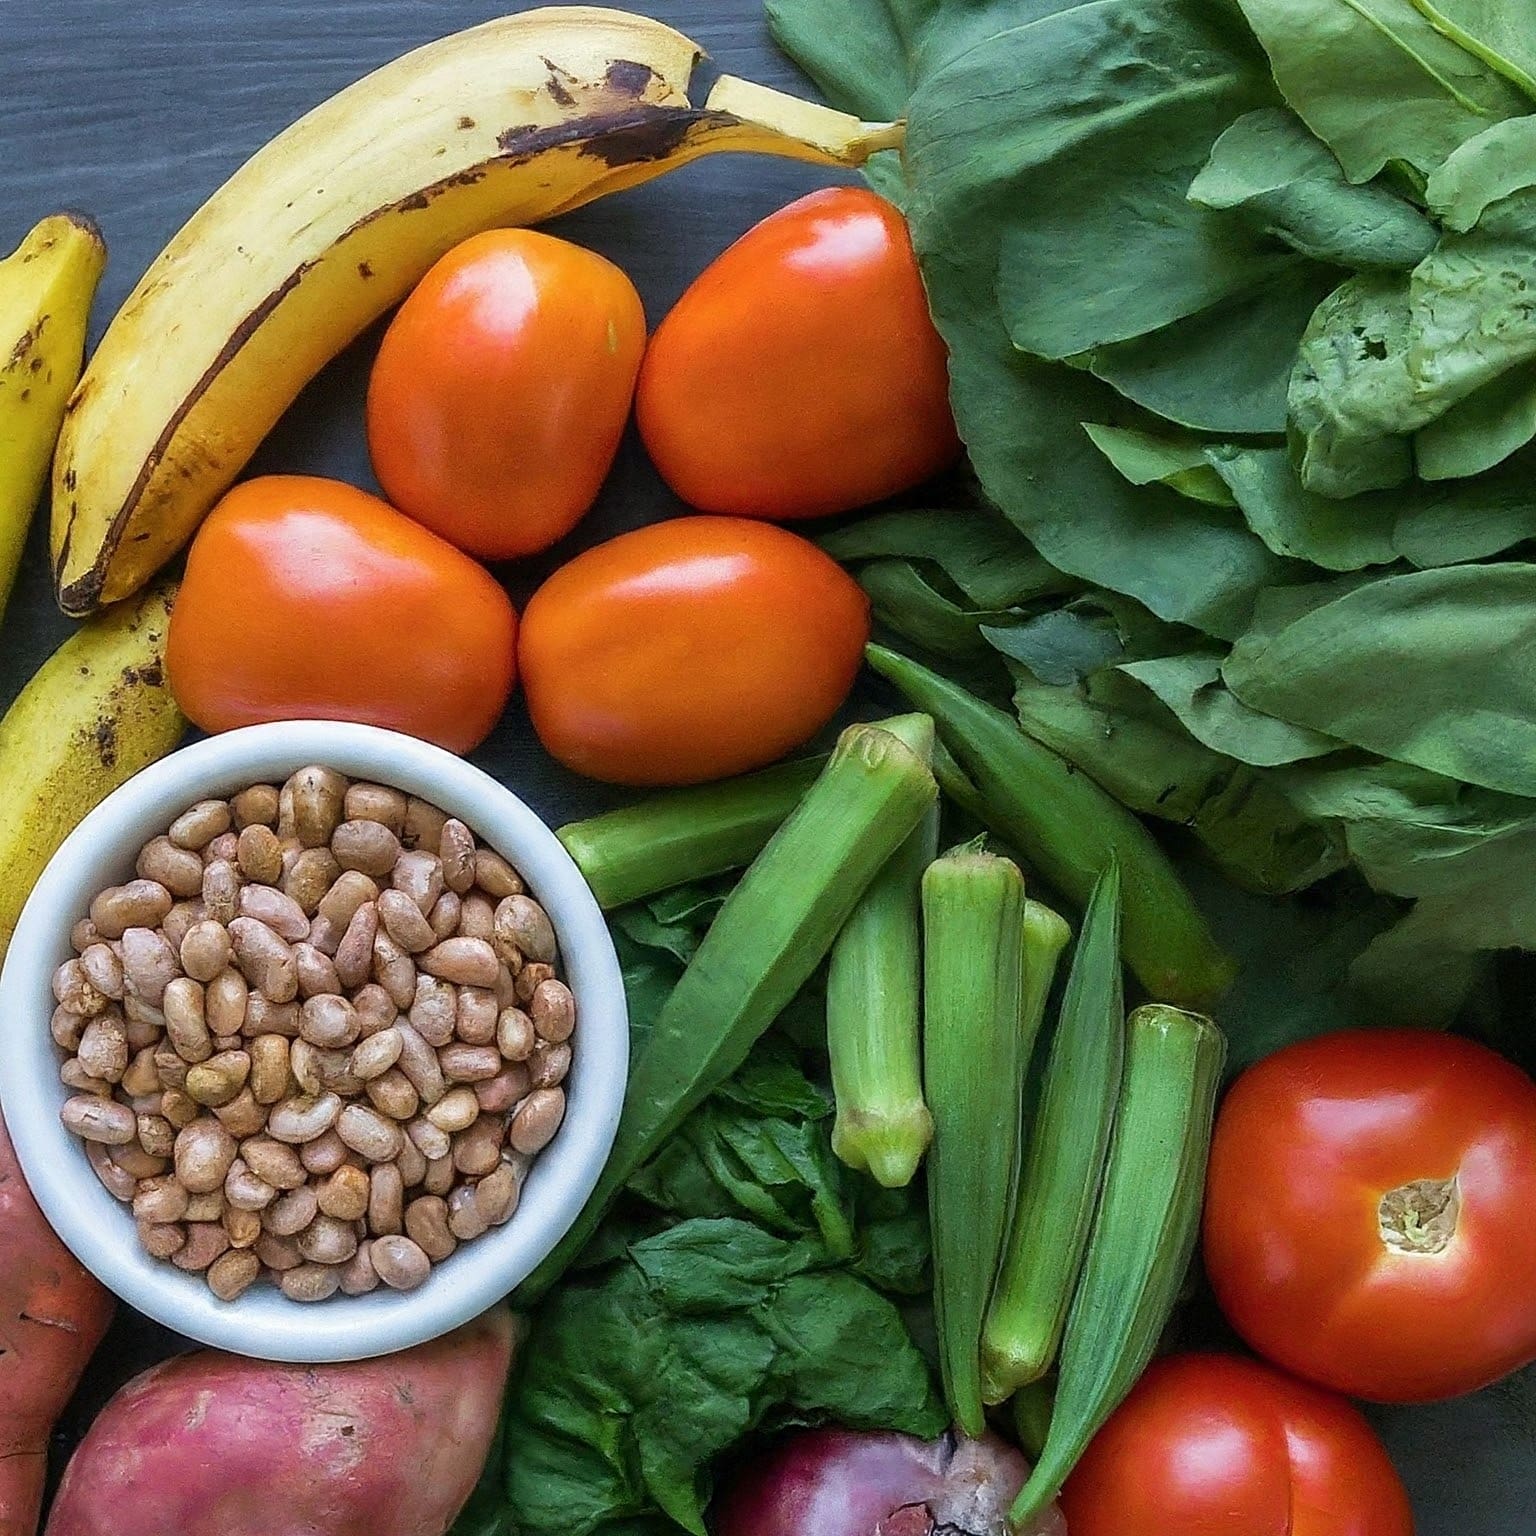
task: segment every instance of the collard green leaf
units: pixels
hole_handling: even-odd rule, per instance
[[[1293,113],[1281,108],[1261,108],[1238,119],[1219,136],[1208,160],[1189,189],[1190,200],[1210,209],[1232,209],[1252,225],[1309,258],[1351,268],[1409,269],[1430,252],[1438,236],[1435,227],[1418,209],[1378,181],[1358,186],[1348,181],[1337,159]]]
[[[1129,400],[1178,425],[1215,434],[1277,434],[1286,430],[1288,386],[1300,341],[1316,308],[1334,286],[1338,275],[1329,268],[1298,260],[1284,265],[1264,284],[1148,335],[1096,349],[1086,361],[1091,372]]]
[[[1226,876],[1247,888],[1272,894],[1303,888],[1341,867],[1342,839],[1304,817],[1255,770],[1198,743],[1152,694],[1111,668],[1076,686],[1048,686],[1018,667],[1015,703],[1024,730],[1054,749],[1130,808],[1188,828]]]
[[[1050,611],[1017,625],[1005,627],[983,626],[982,634],[1001,655],[1023,664],[1042,682],[1056,686],[1075,683],[1123,655],[1124,645],[1111,622],[1088,617],[1067,607]]]
[[[1271,767],[1322,756],[1338,750],[1342,744],[1329,737],[1251,709],[1239,701],[1221,681],[1222,653],[1198,651],[1123,664],[1119,670],[1152,691],[1178,718],[1196,740],[1218,752],[1257,767]]]
[[[1251,40],[1222,13],[1169,0],[1098,0],[988,38],[950,65],[970,77],[978,96],[961,111],[986,115],[986,154],[951,163],[947,174],[955,189],[974,178],[1005,184],[1018,215],[997,228],[996,291],[1013,344],[1040,357],[1060,359],[1161,328],[1259,282],[1288,258],[1246,226],[1188,202],[1186,192],[1218,133],[1238,114],[1272,99],[1272,88]],[[947,69],[920,85],[920,92],[940,92]]]
[[[1491,204],[1536,184],[1536,115],[1505,119],[1458,147],[1430,176],[1426,189],[1426,204],[1446,228],[1458,232],[1471,231]]]
[[[978,628],[982,622],[1005,619],[1006,614],[968,612],[929,584],[913,561],[881,558],[862,564],[855,575],[869,598],[875,618],[909,642],[943,656],[960,657],[984,651],[987,645]]]
[[[1529,0],[1410,0],[1413,5],[1438,30],[1520,89],[1528,99],[1536,100],[1536,6]]]
[[[1413,444],[1418,475],[1430,481],[1473,477],[1497,465],[1536,438],[1536,366],[1529,364],[1504,374],[1474,392],[1417,433]]]
[[[1463,566],[1378,578],[1266,634],[1251,635],[1235,647],[1222,672],[1232,692],[1251,707],[1320,731],[1374,752],[1468,782],[1518,795],[1536,794],[1536,566],[1512,562],[1494,566]]]
[[[1161,483],[1189,498],[1217,506],[1236,506],[1232,494],[1207,461],[1203,440],[1182,436],[1161,436],[1139,430],[1096,423],[1084,423],[1084,429],[1093,443],[1126,479],[1136,485]]]
[[[1436,29],[1408,0],[1239,0],[1242,10],[1269,55],[1276,82],[1289,105],[1334,152],[1352,183],[1367,183],[1398,161],[1427,176],[1458,146],[1498,120],[1528,112],[1529,102],[1508,80]]]
[[[910,86],[909,45],[887,0],[841,0],[840,25],[828,27],[823,6],[803,0],[764,0],[768,22],[778,44],[796,60],[839,108],[875,121],[900,117]]]

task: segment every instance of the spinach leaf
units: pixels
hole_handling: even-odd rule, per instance
[[[1005,187],[1020,215],[998,228],[995,292],[1015,346],[1057,360],[1160,328],[1251,286],[1292,259],[1245,226],[1189,202],[1185,194],[1217,134],[1239,113],[1272,99],[1272,89],[1253,43],[1218,11],[1192,7],[1180,0],[1097,0],[990,37],[919,87],[920,93],[946,94],[937,115],[947,135],[982,129],[988,153],[953,162],[945,169],[952,196],[977,179]],[[969,76],[978,94],[967,100],[949,80],[951,70]]]
[[[1434,28],[1518,87],[1528,97],[1536,100],[1536,7],[1528,0],[1410,0],[1414,7],[1430,21]]]
[[[892,1304],[851,1274],[830,1268],[815,1244],[789,1241],[737,1220],[689,1220],[633,1245],[626,1257],[598,1275],[563,1286],[538,1312],[510,1394],[507,1425],[506,1492],[521,1536],[591,1536],[609,1521],[650,1517],[658,1509],[684,1530],[703,1536],[709,1461],[772,1413],[800,1420],[830,1416],[853,1427],[892,1428],[931,1438],[946,1422],[927,1367]]]
[[[1298,261],[1283,266],[1265,283],[1147,335],[1094,350],[1086,359],[1089,370],[1127,399],[1168,420],[1195,430],[1223,434],[1278,434],[1287,428],[1287,390],[1298,346],[1316,308],[1336,284],[1338,274],[1314,263]]]
[[[1065,757],[1131,809],[1186,827],[1228,878],[1249,889],[1274,894],[1300,889],[1342,867],[1342,839],[1302,814],[1257,771],[1195,741],[1157,698],[1113,668],[1099,672],[1080,685],[1054,687],[1040,682],[1024,668],[1017,668],[1015,704],[1023,729]]]
[[[1418,432],[1414,440],[1415,463],[1420,476],[1431,481],[1472,477],[1492,468],[1536,438],[1536,365],[1528,364],[1493,379]]]
[[[1083,427],[1092,442],[1127,480],[1136,485],[1160,483],[1193,500],[1230,507],[1236,504],[1231,492],[1206,460],[1204,442],[1194,437],[1159,436],[1134,429],[1087,422]]]
[[[1474,784],[1522,795],[1536,794],[1536,566],[1512,562],[1494,566],[1463,566],[1377,578],[1267,633],[1255,632],[1237,644],[1222,671],[1227,685],[1247,705],[1381,754]]]
[[[914,644],[941,655],[959,657],[986,651],[986,643],[978,630],[981,622],[1003,620],[1007,613],[968,611],[934,588],[912,561],[880,558],[866,563],[857,570],[857,579],[870,599],[873,614],[881,623]]]
[[[1313,259],[1352,268],[1410,269],[1433,249],[1438,231],[1420,211],[1378,181],[1357,187],[1347,180],[1337,159],[1293,113],[1279,108],[1262,108],[1240,118],[1218,137],[1210,158],[1189,189],[1190,200],[1210,209],[1234,209],[1250,224]]]
[[[1367,183],[1397,161],[1426,177],[1458,146],[1498,120],[1527,112],[1530,104],[1508,80],[1446,36],[1408,0],[1238,0],[1244,14],[1269,55],[1275,79],[1287,102],[1337,157],[1351,182]]]
[[[1175,714],[1194,738],[1210,748],[1256,767],[1271,767],[1330,754],[1342,745],[1328,736],[1247,708],[1223,685],[1221,673],[1224,656],[1216,652],[1199,651],[1122,664],[1120,671],[1145,686]]]
[[[1536,183],[1536,115],[1501,121],[1460,146],[1430,175],[1426,190],[1426,204],[1446,228],[1460,233],[1473,229],[1489,206]]]
[[[1329,571],[1354,571],[1403,559],[1422,569],[1485,559],[1536,535],[1536,498],[1531,492],[1536,463],[1525,454],[1466,485],[1411,484],[1396,491],[1364,494],[1342,501],[1313,494],[1303,487],[1285,449],[1216,447],[1208,451],[1211,463],[1231,489],[1249,526],[1275,553],[1308,561]]]
[[[988,508],[960,508],[945,510],[899,510],[869,515],[821,537],[820,546],[840,562],[853,564],[886,556],[931,562],[978,609],[999,610],[1030,602],[1042,596],[1071,590],[1075,585],[1030,548],[1028,541],[999,514]]]

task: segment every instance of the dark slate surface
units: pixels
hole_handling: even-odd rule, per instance
[[[499,0],[0,0],[0,247],[8,251],[39,216],[60,205],[84,208],[102,223],[112,255],[97,307],[96,333],[166,239],[229,172],[292,119],[371,68],[424,41],[503,12]],[[1536,1526],[1536,1389],[1528,1378],[1461,1403],[1375,1414],[1414,1495],[1421,1536],[1527,1536]],[[601,251],[630,271],[655,322],[702,266],[757,218],[830,177],[812,168],[756,158],[724,156],[569,216],[552,228]],[[374,338],[365,338],[307,390],[257,458],[255,470],[324,472],[374,489],[364,447],[360,410]],[[726,70],[792,89],[803,83],[770,44],[756,0],[649,0],[652,13],[696,36]],[[554,822],[597,809],[617,798],[562,773],[540,750],[517,707],[477,756]],[[597,508],[565,547],[504,574],[519,600],[562,555],[625,528],[680,510],[630,438]],[[68,630],[48,596],[40,524],[5,622],[0,688],[5,703]],[[60,1457],[117,1384],[184,1342],[133,1316],[116,1325],[60,1432]]]

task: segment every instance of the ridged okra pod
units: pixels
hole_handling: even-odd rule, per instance
[[[923,1096],[921,1068],[921,880],[937,852],[939,811],[937,802],[871,883],[833,944],[827,976],[827,1039],[836,1110],[831,1147],[842,1162],[891,1189],[909,1184],[930,1142],[933,1124]],[[880,723],[928,762],[935,734],[929,716],[911,715]]]
[[[1112,864],[1095,886],[1074,956],[1046,1069],[1040,1102],[1026,1140],[1011,1227],[983,1335],[982,1355],[985,1400],[996,1404],[1045,1373],[1054,1360],[1087,1243],[1120,1090],[1126,1025],[1121,977],[1118,865]]]
[[[1215,1104],[1226,1053],[1226,1039],[1210,1020],[1163,1004],[1139,1007],[1128,1021],[1125,1072],[1100,1198],[1082,1275],[1068,1315],[1061,1352],[1054,1410],[1041,1456],[1010,1514],[1016,1525],[1030,1521],[1055,1497],[1094,1434],[1125,1397],[1150,1360],[1182,1284],[1197,1237]]]
[[[964,848],[934,861],[923,878],[925,1084],[935,1132],[927,1172],[934,1269],[934,1289],[942,1381],[952,1418],[967,1435],[979,1436],[985,1428],[980,1369],[981,1330],[1005,1235],[1017,1154],[1025,1065],[1022,1033],[1025,884],[1013,861]]]
[[[907,657],[872,644],[865,649],[871,668],[894,684],[915,707],[931,714],[943,741],[980,794],[986,826],[1016,848],[1047,884],[1084,906],[1098,877],[1114,857],[1122,870],[1124,959],[1151,995],[1193,1007],[1208,1006],[1230,986],[1235,966],[1218,945],[1167,856],[1140,821],[1089,778],[1027,734],[1012,717]]]
[[[679,885],[747,865],[759,854],[827,764],[825,756],[782,763],[735,779],[665,792],[622,808],[563,826],[556,835],[574,859],[605,911]]]
[[[875,726],[857,725],[844,731],[820,776],[729,895],[659,1014],[643,1049],[632,1064],[614,1146],[596,1188],[568,1234],[518,1292],[523,1302],[542,1294],[584,1246],[619,1190],[689,1113],[741,1065],[753,1045],[821,963],[864,890],[936,800],[937,786],[927,766],[900,738]]]

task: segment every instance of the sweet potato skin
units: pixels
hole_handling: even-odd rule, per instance
[[[25,1183],[4,1124],[0,1118],[0,1536],[32,1536],[36,1530],[45,1476],[47,1446],[53,1424],[67,1403],[91,1355],[109,1325],[113,1311],[113,1298],[79,1263],[50,1228]]]
[[[498,1308],[440,1340],[376,1360],[306,1367],[251,1360],[216,1351],[198,1351],[158,1365],[128,1383],[107,1405],[75,1452],[49,1517],[48,1536],[441,1536],[470,1493],[480,1473],[496,1423],[512,1352],[513,1322],[505,1308]]]

